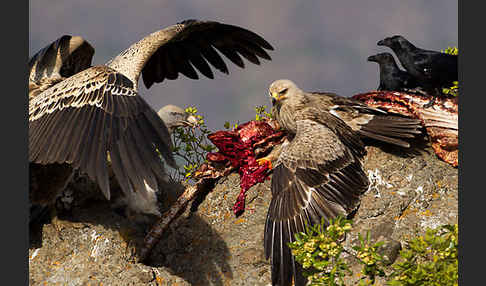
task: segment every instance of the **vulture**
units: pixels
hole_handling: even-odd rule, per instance
[[[92,66],[91,62],[94,52],[93,48],[83,37],[66,35],[42,49],[29,60],[29,140],[30,204],[45,206],[54,204],[56,198],[71,180],[74,170],[79,170],[97,184],[105,197],[110,200],[110,173],[114,176],[122,191],[130,200],[150,196],[150,190],[157,190],[168,178],[157,149],[169,166],[177,167],[172,154],[168,126],[138,93],[138,82],[141,75],[146,88],[150,88],[155,83],[177,79],[180,73],[191,79],[197,79],[202,75],[210,79],[214,77],[212,68],[228,74],[228,68],[220,53],[242,69],[246,66],[243,58],[258,66],[261,59],[272,60],[265,50],[273,50],[272,46],[256,33],[240,27],[212,21],[186,20],[153,33],[138,41],[103,65]],[[136,206],[137,202],[130,204]]]

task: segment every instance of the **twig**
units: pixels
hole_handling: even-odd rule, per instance
[[[163,233],[167,228],[170,223],[176,218],[181,215],[190,201],[195,198],[195,196],[199,189],[196,185],[187,187],[173,206],[166,212],[162,216],[154,225],[149,232],[145,237],[144,241],[144,245],[140,252],[140,261],[145,261],[149,256],[153,247],[155,247],[160,240]]]
[[[161,238],[163,233],[173,221],[181,215],[185,210],[189,202],[195,199],[197,194],[204,190],[207,186],[210,180],[213,181],[212,179],[203,179],[198,182],[194,185],[188,186],[180,196],[174,204],[168,211],[164,213],[152,227],[148,234],[144,237],[144,244],[140,252],[139,261],[142,262],[146,261],[149,257],[153,248],[157,245]]]

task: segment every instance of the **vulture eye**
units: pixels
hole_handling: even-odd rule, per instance
[[[288,88],[286,88],[282,90],[278,93],[281,95],[285,94],[288,90]]]

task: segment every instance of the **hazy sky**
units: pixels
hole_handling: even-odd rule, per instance
[[[273,61],[264,61],[259,67],[246,61],[246,69],[240,69],[225,58],[231,74],[226,75],[215,70],[215,79],[190,80],[181,75],[178,80],[156,84],[148,90],[140,83],[140,93],[156,110],[169,103],[181,106],[196,105],[206,118],[209,128],[213,130],[223,129],[224,121],[245,122],[254,118],[254,106],[259,105],[270,105],[267,90],[270,83],[277,79],[284,78],[293,79],[302,89],[312,91],[331,91],[347,96],[376,89],[378,85],[378,64],[365,61],[369,55],[390,50],[376,45],[377,41],[396,34],[403,35],[418,47],[435,50],[458,45],[458,2],[453,0],[402,1],[396,0],[371,0],[363,1],[351,0],[329,1],[264,0],[256,1],[201,0],[188,1],[184,0],[119,0],[115,1],[83,0],[77,1],[44,0],[30,1],[29,18],[29,57],[49,43],[64,34],[81,35],[95,47],[93,65],[103,64],[133,43],[153,32],[186,19],[214,20],[247,28],[262,36],[275,47],[270,53]]]

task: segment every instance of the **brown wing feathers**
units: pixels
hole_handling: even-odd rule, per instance
[[[106,83],[100,87],[87,92],[87,88],[81,87],[78,94],[74,93],[64,97],[60,96],[52,96],[48,98],[54,102],[48,106],[59,108],[51,109],[43,109],[44,112],[29,124],[29,161],[44,164],[70,162],[74,168],[79,168],[100,185],[103,192],[109,198],[109,188],[106,156],[108,151],[112,162],[112,166],[123,190],[144,189],[146,183],[153,187],[155,186],[155,176],[164,172],[155,149],[164,150],[170,150],[170,143],[167,129],[155,112],[140,96],[136,96],[128,90],[132,84],[123,75],[111,72],[106,76]],[[163,151],[163,155],[170,164],[175,165],[170,151]],[[100,77],[101,82],[105,79]],[[77,96],[76,100],[71,99]]]
[[[408,148],[411,144],[399,138],[414,138],[422,133],[420,130],[421,126],[420,120],[402,117],[389,114],[391,115],[375,115],[365,124],[360,125],[360,127],[357,131],[363,136]]]
[[[296,286],[306,285],[306,279],[302,276],[302,267],[295,262],[287,243],[294,241],[295,233],[305,231],[305,224],[311,225],[320,223],[322,217],[328,223],[330,219],[340,215],[346,215],[356,208],[361,194],[367,189],[368,180],[360,161],[365,152],[363,145],[358,136],[346,125],[339,119],[329,114],[330,118],[323,118],[321,113],[319,120],[302,127],[305,123],[297,122],[297,126],[301,126],[293,140],[283,151],[279,159],[280,163],[273,171],[271,190],[272,190],[272,200],[267,215],[265,226],[264,244],[266,259],[270,258],[272,265],[272,285],[290,286],[294,276]],[[301,111],[297,117],[301,119],[305,117],[309,118],[311,113]],[[314,154],[309,150],[316,150],[316,146],[319,152]],[[324,126],[315,122],[327,122]],[[336,139],[327,138],[328,135]],[[334,140],[338,139],[341,143]]]
[[[90,67],[92,58],[94,54],[94,49],[89,43],[79,36],[64,35],[38,52],[29,60],[30,80],[37,81],[42,79],[60,76],[66,78]]]
[[[362,136],[408,148],[410,145],[405,139],[414,138],[421,133],[421,124],[420,120],[405,117],[387,112],[376,108],[372,108],[361,102],[350,98],[342,97],[332,93],[320,92],[313,92],[308,95],[319,104],[322,109],[332,113],[341,119],[349,125]]]
[[[272,190],[273,198],[268,211],[265,226],[265,235],[264,246],[266,258],[271,258],[272,268],[272,285],[291,285],[292,275],[295,279],[295,286],[306,285],[306,280],[303,276],[301,266],[295,262],[287,243],[293,242],[295,233],[305,231],[305,224],[311,225],[320,223],[322,217],[328,223],[331,218],[348,213],[354,209],[359,200],[359,195],[366,190],[368,183],[367,177],[363,171],[359,162],[352,162],[339,170],[331,173],[300,168],[293,172],[283,164],[275,168],[272,179]]]
[[[198,71],[208,78],[213,78],[212,66],[224,73],[228,73],[228,68],[218,51],[239,67],[244,68],[243,57],[255,64],[260,64],[258,57],[271,60],[265,49],[273,50],[270,44],[256,34],[240,27],[213,22],[189,20],[153,33],[131,46],[104,66],[90,67],[94,49],[81,37],[63,36],[40,51],[29,60],[30,75],[29,88],[29,161],[40,165],[68,162],[74,169],[79,168],[99,185],[106,197],[110,198],[108,169],[110,164],[122,189],[126,192],[146,189],[146,184],[156,190],[156,181],[164,181],[166,174],[157,151],[161,153],[170,166],[176,166],[170,147],[171,143],[167,128],[159,117],[137,93],[137,82],[141,72],[147,89],[155,82],[161,82],[165,79],[177,79],[179,72],[194,80],[198,78]]]

